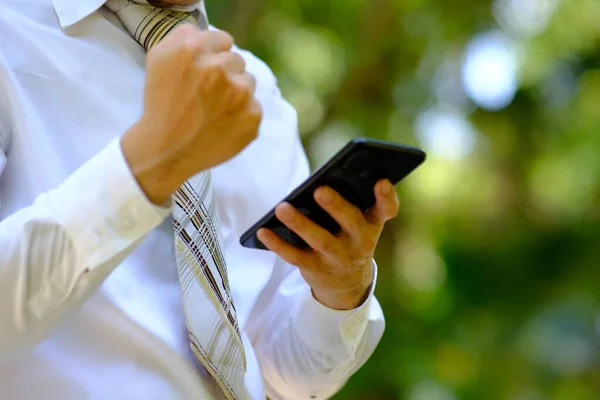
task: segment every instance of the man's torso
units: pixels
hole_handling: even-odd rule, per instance
[[[94,14],[64,31],[60,27],[50,0],[7,0],[0,5],[0,143],[9,161],[0,177],[1,219],[31,204],[37,195],[55,187],[114,138],[122,134],[142,113],[145,52],[128,34],[107,20],[104,12]],[[174,261],[171,221],[167,220],[147,237],[134,252],[111,275],[82,309],[76,311],[47,339],[25,356],[0,366],[0,388],[11,398],[29,399],[55,393],[74,398],[165,398],[173,398],[195,389],[189,380],[188,346]],[[298,152],[296,132],[279,122],[293,118],[294,110],[273,94],[277,91],[274,77],[265,65],[245,52],[248,69],[258,77],[257,96],[267,111],[259,139],[233,159],[213,170],[213,180],[220,211],[225,253],[232,290],[241,326],[245,325],[255,300],[271,275],[274,256],[270,253],[243,249],[238,242],[240,234],[286,194],[293,171],[289,157]],[[249,349],[249,381],[261,380],[253,352]],[[253,384],[255,393],[262,391],[262,386]]]

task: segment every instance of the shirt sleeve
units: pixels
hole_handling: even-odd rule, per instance
[[[344,359],[354,357],[368,323],[371,312],[377,316],[381,316],[380,310],[374,295],[377,273],[377,268],[374,262],[374,281],[369,294],[365,302],[354,310],[343,311],[330,309],[315,299],[310,290],[305,288],[299,302],[298,310],[293,314],[291,322],[298,336],[311,348],[323,353],[327,352],[337,358]]]
[[[56,188],[39,195],[32,204],[0,221],[0,364],[41,342],[68,312],[78,307],[96,290],[115,267],[127,256],[146,234],[160,224],[169,213],[169,209],[155,206],[147,200],[132,174],[122,153],[119,140],[115,139]],[[4,153],[0,151],[0,174],[7,159]],[[0,193],[0,198],[11,194]]]
[[[366,301],[355,310],[345,311],[332,310],[318,302],[312,295],[311,290],[295,267],[277,258],[271,278],[261,293],[248,320],[246,327],[254,347],[263,377],[268,399],[275,400],[327,399],[339,390],[345,383],[368,359],[381,339],[385,324],[380,306],[373,294],[375,282]],[[309,176],[308,162],[299,137],[297,126],[297,114],[289,110],[293,108],[281,95],[272,72],[267,67],[248,52],[243,52],[244,56],[256,77],[259,86],[272,89],[264,91],[272,97],[264,101],[263,114],[279,120],[278,133],[294,135],[294,149],[289,158],[291,169],[287,190],[292,190]],[[376,279],[378,269],[374,265]]]
[[[255,308],[256,312],[249,320],[248,327],[262,372],[268,398],[274,400],[327,399],[334,395],[359,368],[368,360],[382,337],[385,326],[383,314],[379,304],[373,294],[374,286],[367,300],[355,310],[345,311],[332,310],[318,302],[296,268],[279,260],[272,277]]]

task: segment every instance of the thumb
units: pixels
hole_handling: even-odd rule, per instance
[[[387,179],[382,179],[375,184],[374,191],[376,200],[376,204],[366,214],[366,218],[368,222],[374,225],[382,225],[389,220],[395,217],[398,212],[400,204],[398,197],[391,182]]]

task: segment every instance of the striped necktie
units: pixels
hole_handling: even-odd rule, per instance
[[[188,180],[173,196],[174,201],[173,220],[178,272],[191,348],[200,363],[214,379],[227,399],[245,399],[244,379],[246,368],[246,359],[236,314],[230,290],[222,247],[218,211],[208,170]],[[180,23],[190,23],[207,30],[208,24],[202,5],[196,5],[193,12],[158,8],[148,5],[145,1],[107,0],[106,7],[115,13],[134,38],[148,51]]]

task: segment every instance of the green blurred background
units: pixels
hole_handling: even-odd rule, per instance
[[[354,136],[369,136],[418,146],[428,151],[428,162],[397,187],[403,204],[400,217],[387,226],[377,257],[381,272],[376,293],[387,316],[387,332],[372,358],[348,383],[336,399],[451,400],[455,399],[566,400],[600,399],[599,339],[600,235],[600,0],[224,0],[207,2],[212,23],[233,33],[240,45],[256,53],[274,69],[284,94],[298,110],[303,140],[315,168]]]

